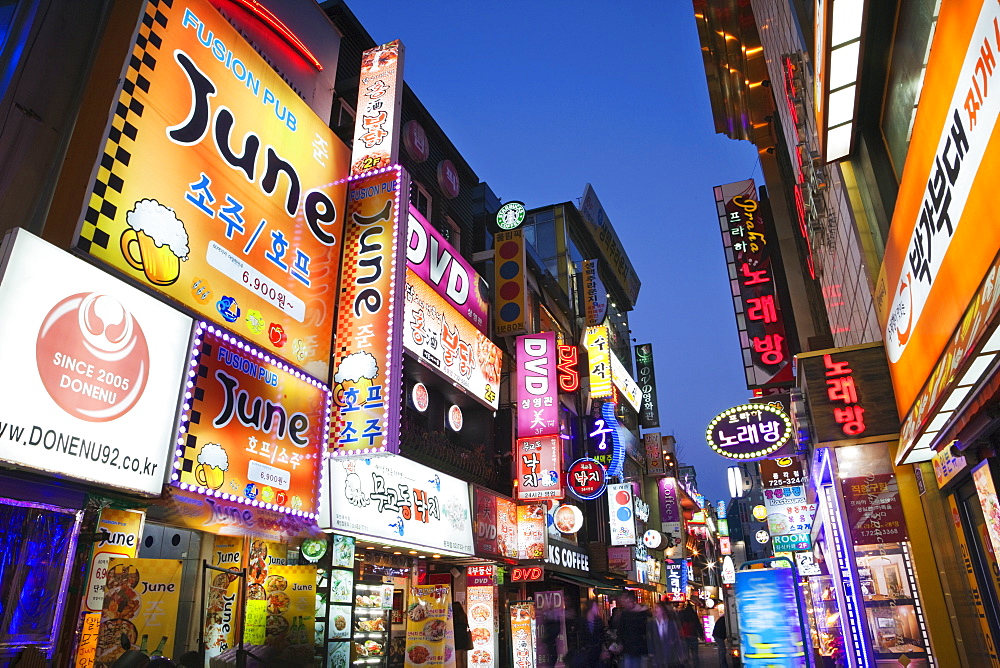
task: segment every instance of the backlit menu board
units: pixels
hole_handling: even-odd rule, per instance
[[[332,308],[340,262],[349,153],[346,146],[250,44],[205,0],[191,0],[181,3],[147,3],[94,172],[93,186],[82,212],[76,247],[139,282],[319,377],[327,377],[333,318]]]
[[[196,329],[188,380],[193,386],[187,391],[178,436],[178,449],[171,478],[172,483],[185,490],[295,515],[316,518],[318,511],[318,491],[322,457],[330,424],[331,391],[323,383],[266,354],[213,325],[201,322]]]

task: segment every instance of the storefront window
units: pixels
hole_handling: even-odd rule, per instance
[[[0,499],[0,570],[0,658],[4,655],[3,648],[22,647],[36,644],[44,653],[51,645],[62,606],[60,594],[71,552],[74,547],[78,516],[71,511],[34,504],[24,504],[4,499]]]

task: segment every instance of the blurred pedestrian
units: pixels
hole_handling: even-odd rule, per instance
[[[638,603],[635,593],[631,591],[625,591],[618,600],[623,609],[618,624],[618,638],[622,646],[623,668],[645,668],[646,660],[648,656],[647,629],[647,622],[650,616],[649,609]]]
[[[701,625],[697,612],[692,603],[688,602],[679,615],[681,634],[687,647],[689,657],[692,668],[700,668],[700,663],[698,654],[699,642],[699,638],[701,634]]]
[[[604,645],[605,639],[605,627],[599,604],[595,600],[591,600],[586,603],[583,617],[579,627],[579,647],[570,664],[571,668],[595,668],[606,665],[610,657]]]
[[[452,605],[453,611],[454,635],[456,664],[457,668],[466,668],[467,664],[467,652],[473,649],[473,643],[467,615],[461,603],[456,601]]]
[[[726,619],[724,614],[719,616],[713,628],[713,637],[715,641],[718,654],[719,664],[720,668],[728,668],[727,640],[728,634]]]
[[[647,626],[647,637],[648,649],[651,660],[651,668],[680,668],[685,665],[687,658],[687,648],[681,637],[675,610],[666,603],[660,602],[652,608],[653,615]]]

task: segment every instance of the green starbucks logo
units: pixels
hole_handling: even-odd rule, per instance
[[[525,220],[526,210],[523,202],[514,201],[504,204],[499,210],[496,217],[496,221],[499,228],[503,230],[511,230],[517,228]]]

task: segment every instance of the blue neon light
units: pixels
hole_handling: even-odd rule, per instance
[[[625,456],[624,448],[621,443],[618,433],[619,424],[615,415],[615,404],[612,402],[605,402],[601,408],[601,413],[606,425],[612,428],[611,434],[613,447],[613,453],[611,463],[607,470],[608,476],[612,476],[620,478],[623,476],[623,467]]]

